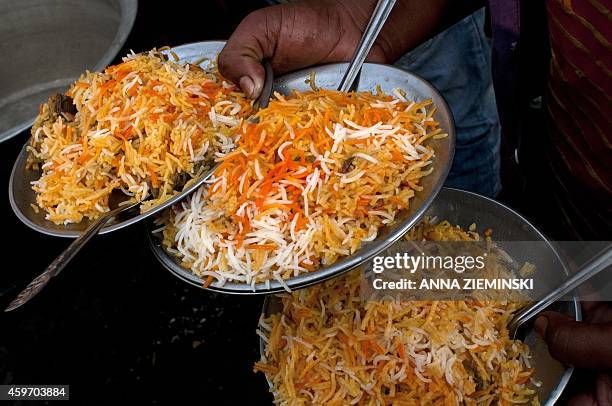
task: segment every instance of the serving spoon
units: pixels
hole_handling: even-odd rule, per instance
[[[36,295],[47,285],[50,280],[61,272],[65,267],[76,255],[100,230],[110,219],[128,211],[137,208],[141,202],[137,201],[130,204],[126,204],[131,197],[125,194],[120,190],[116,189],[111,192],[109,199],[109,211],[103,214],[90,224],[88,228],[61,253],[41,274],[31,281],[25,289],[19,293],[17,297],[6,307],[5,312],[11,311],[23,305]]]
[[[562,283],[556,288],[539,300],[529,304],[516,312],[508,324],[509,334],[511,338],[515,339],[521,326],[534,318],[541,312],[554,302],[578,287],[599,273],[612,265],[612,245],[608,245],[588,262],[582,266],[580,270],[567,280]]]
[[[354,54],[338,86],[338,90],[344,92],[352,91],[357,87],[359,75],[364,62],[376,40],[381,30],[389,16],[397,0],[379,0],[366,27],[358,44]]]
[[[118,189],[114,189],[109,197],[109,211],[104,213],[89,225],[41,274],[31,281],[25,289],[6,307],[5,312],[11,311],[23,305],[40,292],[49,282],[53,277],[57,276],[85,245],[112,219],[131,213],[138,213],[138,208],[143,201],[128,203],[131,198]],[[196,178],[187,182],[182,192],[146,211],[146,216],[139,215],[139,219],[143,219],[161,211],[182,200],[193,192],[209,179],[213,175],[219,164],[219,162]],[[265,76],[264,84],[261,94],[253,103],[253,113],[267,106],[272,93],[273,73],[269,60],[264,60]],[[257,118],[253,115],[246,120],[252,122],[258,122]],[[15,169],[10,179],[13,183]],[[22,154],[26,151],[24,147]],[[23,170],[26,170],[24,165]]]

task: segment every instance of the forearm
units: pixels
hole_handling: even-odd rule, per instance
[[[384,55],[386,63],[391,63],[397,59],[406,52],[432,36],[442,22],[450,0],[398,0],[393,11],[378,37],[376,43],[381,49]],[[369,1],[371,3],[375,5],[376,1]]]
[[[467,16],[484,6],[484,0],[399,0],[380,34],[378,42],[384,51],[386,62],[391,63],[408,51]],[[376,0],[369,3],[375,4]]]

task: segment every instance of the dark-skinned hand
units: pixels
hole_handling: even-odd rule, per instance
[[[230,38],[219,56],[219,68],[222,75],[240,86],[249,97],[255,98],[260,93],[264,79],[264,70],[261,64],[262,58],[269,58],[276,75],[312,65],[350,60],[375,6],[376,0],[304,0],[261,9],[249,14],[240,24]],[[369,62],[392,62],[408,49],[426,38],[438,23],[447,0],[399,0],[381,32],[368,57]]]
[[[609,302],[582,302],[583,321],[579,322],[565,315],[550,311],[544,312],[536,319],[535,328],[547,343],[549,352],[554,358],[567,365],[572,365],[577,369],[574,374],[589,374],[594,376],[594,384],[589,387],[580,388],[580,393],[572,397],[569,401],[569,405],[608,406],[612,405],[612,307]]]

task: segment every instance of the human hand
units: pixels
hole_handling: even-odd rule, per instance
[[[612,306],[607,302],[584,302],[582,306],[583,312],[583,322],[578,322],[565,315],[550,311],[544,312],[536,319],[535,326],[536,332],[542,336],[547,343],[550,354],[556,359],[564,363],[579,368],[594,371],[594,385],[575,396],[568,403],[572,405],[612,405],[612,376],[610,372],[612,368]]]
[[[304,0],[261,9],[249,14],[240,24],[230,38],[219,56],[219,68],[222,75],[240,86],[248,96],[254,98],[259,95],[264,81],[264,70],[261,64],[263,58],[270,59],[274,72],[279,74],[312,65],[350,60],[375,6],[376,0]],[[409,48],[423,40],[436,26],[446,0],[399,0],[368,56],[367,61],[388,63],[393,61]]]

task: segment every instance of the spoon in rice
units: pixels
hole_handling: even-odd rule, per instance
[[[57,276],[76,255],[111,219],[139,212],[138,208],[143,201],[131,202],[131,196],[126,195],[120,189],[116,189],[109,195],[109,210],[95,220],[48,266],[46,270],[30,282],[26,288],[6,307],[5,312],[11,311],[20,307],[39,293],[49,282],[53,277]],[[182,200],[196,190],[213,175],[219,164],[215,164],[198,177],[187,182],[180,193],[158,205],[147,210],[147,216],[157,213]],[[253,113],[267,106],[272,93],[273,74],[270,62],[264,59],[265,77],[264,85],[260,95],[253,104]],[[247,120],[255,124],[259,119],[253,115]]]
[[[397,0],[379,0],[357,46],[354,54],[344,74],[338,87],[338,90],[344,92],[355,90],[359,81],[358,79],[364,62],[376,40],[381,30],[389,16]]]
[[[520,327],[537,316],[542,311],[557,300],[569,293],[602,271],[612,266],[612,245],[609,245],[601,251],[589,261],[581,267],[581,269],[541,299],[527,305],[516,312],[508,324],[509,336],[515,340]]]

